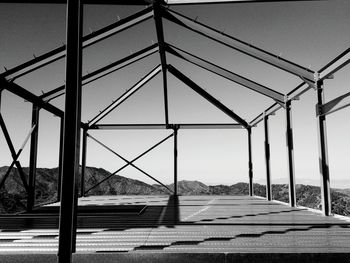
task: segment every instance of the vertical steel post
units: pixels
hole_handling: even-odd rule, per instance
[[[291,105],[291,100],[287,100],[285,104],[286,122],[286,139],[287,153],[288,161],[289,183],[289,203],[291,207],[295,207],[296,205],[296,200],[295,183],[295,179],[294,158],[294,152],[293,133]]]
[[[81,197],[85,196],[85,178],[86,164],[87,146],[87,131],[88,131],[86,127],[85,126],[83,130],[82,147],[82,157],[81,174],[81,178],[80,193]]]
[[[58,176],[57,195],[57,201],[59,202],[61,198],[61,191],[62,177],[63,153],[63,147],[64,129],[64,118],[61,118],[60,121],[60,132],[59,151],[59,157],[58,172]]]
[[[35,126],[35,127],[31,135],[30,152],[29,170],[28,187],[27,207],[27,211],[31,212],[35,204],[35,188],[37,161],[38,140],[39,122],[39,113],[40,109],[37,105],[33,105],[32,112],[32,127]]]
[[[174,131],[174,195],[177,196],[178,194],[178,180],[177,176],[178,170],[178,164],[177,160],[178,154],[177,146],[178,142],[177,140],[178,130],[178,126],[175,125],[173,129]]]
[[[248,164],[249,182],[249,195],[252,196],[254,195],[253,188],[253,169],[252,156],[252,152],[251,135],[251,128],[250,126],[247,130],[248,134]]]
[[[271,201],[272,199],[271,183],[270,174],[270,150],[269,137],[269,133],[268,120],[269,116],[264,113],[264,124],[265,142],[265,153],[266,171],[266,196],[267,200]]]
[[[66,92],[64,122],[63,156],[62,175],[61,198],[59,225],[58,263],[72,263],[72,253],[75,249],[76,198],[77,192],[77,181],[79,170],[79,162],[80,140],[80,132],[81,92],[81,43],[82,36],[81,27],[82,21],[81,12],[82,8],[80,0],[67,0],[67,20],[66,24],[67,28],[66,63]]]
[[[331,213],[331,208],[330,185],[329,167],[328,154],[327,144],[326,121],[326,116],[322,114],[321,108],[324,103],[324,98],[323,81],[316,81],[316,87],[318,103],[317,104],[317,120],[318,124],[319,150],[319,165],[321,181],[321,186],[322,210],[324,215],[329,216]]]

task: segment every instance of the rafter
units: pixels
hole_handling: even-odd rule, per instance
[[[196,56],[179,48],[173,46],[168,44],[166,47],[166,51],[193,64],[222,77],[241,85],[250,89],[266,96],[280,103],[284,103],[284,94],[281,93],[257,83],[237,74],[227,70],[212,63]]]
[[[153,15],[152,9],[153,8],[149,7],[128,17],[109,25],[90,34],[84,37],[83,38],[82,48],[85,48],[112,36],[122,31],[138,24],[146,20],[151,18]],[[1,74],[0,76],[4,77],[9,80],[13,80],[29,73],[54,62],[66,56],[66,46],[64,45],[44,54],[6,71]]]
[[[232,48],[240,52],[250,56],[274,66],[297,76],[302,77],[310,81],[314,81],[314,72],[311,70],[296,64],[264,50],[260,48],[256,47],[213,28],[193,20],[187,17],[172,10],[167,9],[167,10],[163,12],[163,17],[179,25],[204,36],[215,41]]]

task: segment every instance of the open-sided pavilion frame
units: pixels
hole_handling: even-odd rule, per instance
[[[75,238],[77,210],[79,155],[82,147],[82,170],[80,194],[83,195],[92,189],[85,189],[84,178],[86,162],[87,138],[91,138],[126,162],[126,164],[110,176],[130,165],[165,187],[168,187],[132,163],[170,138],[174,137],[174,187],[173,194],[177,195],[177,130],[182,129],[247,129],[249,161],[249,194],[253,196],[253,172],[251,135],[252,129],[260,122],[264,122],[267,190],[267,199],[272,200],[270,173],[269,116],[281,109],[285,110],[289,181],[289,202],[292,207],[296,206],[293,143],[293,132],[291,110],[292,102],[311,89],[315,89],[317,96],[317,108],[315,116],[318,122],[319,154],[322,196],[322,207],[324,215],[331,215],[331,208],[326,127],[326,115],[346,107],[350,105],[349,98],[350,92],[328,102],[325,101],[323,92],[325,79],[333,78],[335,73],[350,62],[350,48],[316,72],[256,47],[167,8],[171,5],[186,4],[199,4],[251,2],[269,2],[267,1],[247,1],[171,0],[167,1],[135,0],[22,0],[12,1],[0,0],[0,3],[56,3],[67,4],[67,21],[66,44],[0,74],[0,104],[2,90],[6,90],[32,103],[32,128],[17,153],[14,147],[4,121],[0,112],[0,125],[14,160],[0,183],[0,189],[4,184],[13,166],[17,167],[28,196],[27,209],[31,212],[35,203],[35,183],[38,137],[39,111],[43,109],[61,118],[59,181],[58,199],[61,203],[60,212],[59,262],[70,262],[72,253],[75,249]],[[284,94],[246,78],[167,43],[164,38],[163,22],[164,18],[169,21],[247,55],[299,77],[302,83],[286,94]],[[186,75],[167,62],[168,53],[272,99],[274,103],[250,122],[246,121],[198,85]],[[86,123],[81,122],[81,87],[85,85],[158,52],[160,57],[160,63],[143,78],[105,108],[91,120]],[[151,18],[154,18],[158,42],[86,75],[81,73],[82,49],[98,42]],[[234,120],[232,124],[214,123],[193,124],[169,123],[168,112],[167,74],[170,73]],[[100,124],[99,122],[160,72],[162,72],[164,99],[164,123],[152,124]],[[174,132],[132,160],[128,160],[91,136],[88,131],[98,129],[170,129]],[[83,4],[133,5],[148,5],[145,9],[83,37],[82,32]],[[18,78],[58,60],[66,57],[66,84],[44,94],[37,96],[14,82]],[[27,178],[18,159],[25,145],[30,138],[30,149],[29,174]],[[65,109],[64,112],[49,102],[65,93]],[[80,129],[83,130],[82,146],[80,146]]]

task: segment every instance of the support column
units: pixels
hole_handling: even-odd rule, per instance
[[[266,196],[267,200],[271,201],[272,199],[271,183],[270,176],[270,150],[269,137],[269,133],[268,120],[269,116],[264,113],[264,123],[265,141],[265,153],[266,171]]]
[[[319,164],[321,184],[321,188],[322,210],[324,215],[329,216],[331,213],[331,199],[330,195],[329,166],[328,156],[326,128],[326,116],[322,114],[320,108],[324,103],[324,98],[323,81],[317,81],[316,84],[317,97],[318,101],[317,108],[318,106],[317,113],[318,130],[319,144]]]
[[[67,0],[67,31],[66,36],[67,40],[66,57],[66,85],[65,90],[66,92],[64,122],[63,149],[62,181],[61,190],[61,199],[59,223],[58,263],[72,263],[72,253],[75,249],[76,198],[77,194],[77,181],[79,170],[80,131],[81,93],[81,44],[82,34],[81,29],[82,19],[81,14],[82,8],[80,0]]]
[[[178,126],[175,125],[173,131],[174,129],[174,195],[177,196],[178,194],[178,179],[177,177],[178,169],[177,156],[178,158],[177,142],[178,128],[179,130]]]
[[[248,164],[249,182],[249,195],[252,196],[254,195],[253,188],[253,169],[252,156],[252,152],[251,135],[251,128],[250,126],[247,130],[248,134]]]
[[[37,158],[38,142],[39,120],[39,113],[40,109],[37,105],[33,105],[32,112],[32,127],[36,126],[35,127],[31,135],[30,152],[29,170],[28,185],[27,207],[28,212],[32,211],[33,208],[35,204],[35,184],[36,178]]]
[[[85,177],[86,163],[87,145],[87,129],[85,126],[83,130],[82,147],[82,157],[81,174],[81,178],[80,193],[81,197],[84,197],[85,195]]]
[[[64,118],[61,118],[60,121],[60,132],[59,151],[59,155],[58,174],[58,178],[57,183],[58,181],[57,190],[57,202],[60,202],[61,197],[61,193],[62,175],[63,155],[63,147],[64,129]]]
[[[286,119],[286,140],[287,150],[288,162],[289,184],[289,203],[291,207],[295,207],[296,205],[296,201],[295,182],[295,178],[294,157],[294,152],[293,133],[291,105],[291,100],[287,100],[285,105]]]

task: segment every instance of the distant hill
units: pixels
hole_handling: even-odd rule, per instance
[[[158,195],[169,194],[168,190],[161,186],[156,184],[150,185],[138,180],[135,180],[118,175],[114,175],[108,180],[89,191],[87,195]],[[5,186],[0,191],[0,213],[14,213],[25,210],[26,205],[26,193],[22,185],[17,169],[13,168],[11,173],[6,182]],[[178,182],[178,193],[181,195],[248,195],[248,183],[238,183],[230,186],[226,185],[222,185],[208,186],[201,182],[197,181],[188,181],[184,180]],[[57,180],[58,168],[46,169],[48,168],[37,168],[36,193],[36,204],[38,204],[57,201]],[[298,205],[317,209],[321,209],[320,187],[298,184],[296,185],[297,203]],[[332,212],[342,215],[350,215],[350,195],[348,189],[332,189],[331,193],[332,199]],[[111,173],[101,168],[87,167],[85,180],[86,190],[110,175]],[[273,199],[285,202],[288,202],[288,185],[284,184],[273,184],[272,189]],[[254,184],[254,195],[266,197],[266,185]],[[7,171],[8,167],[0,167],[0,181]],[[23,168],[25,173],[28,174],[28,168]],[[168,188],[173,189],[173,184],[169,184]]]

